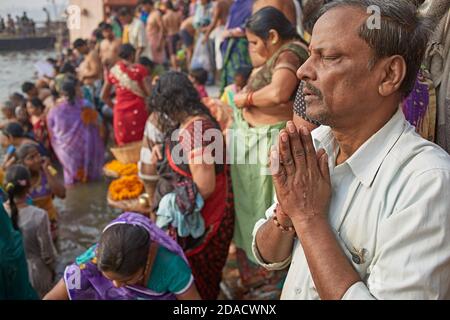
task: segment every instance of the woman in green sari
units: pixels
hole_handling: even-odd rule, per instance
[[[28,271],[22,239],[22,237],[19,231],[13,228],[12,221],[1,204],[0,206],[0,300],[34,300],[38,298],[36,293],[30,283],[28,276]]]
[[[254,287],[265,283],[268,278],[273,279],[273,285],[277,285],[283,278],[283,274],[271,275],[254,264],[254,258],[252,252],[252,233],[255,223],[264,216],[267,207],[273,203],[274,193],[272,178],[267,170],[269,149],[288,120],[293,120],[293,104],[299,81],[296,76],[296,72],[308,57],[308,52],[306,46],[297,34],[295,26],[290,23],[283,13],[272,7],[266,7],[255,13],[249,21],[246,28],[246,33],[249,44],[250,55],[263,63],[262,65],[255,65],[255,69],[245,89],[234,97],[235,104],[233,134],[230,138],[233,156],[231,170],[234,195],[236,218],[234,241],[238,249],[237,254],[242,283],[248,287]]]

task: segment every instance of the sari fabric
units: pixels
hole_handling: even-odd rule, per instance
[[[143,88],[144,79],[149,75],[144,66],[140,65],[135,65],[127,66],[123,61],[119,61],[109,72],[108,81],[116,87],[116,101],[114,107],[114,128],[115,138],[118,145],[122,145],[142,140],[146,121],[148,117],[148,113],[146,109],[145,98],[145,94]]]
[[[48,178],[45,172],[42,169],[40,173],[39,179],[36,184],[31,187],[29,192],[29,196],[35,206],[44,210],[47,212],[50,222],[51,231],[53,240],[57,240],[57,227],[58,213],[53,203],[54,196],[48,182]]]
[[[185,252],[193,272],[196,286],[202,299],[215,300],[219,296],[222,271],[226,262],[229,247],[233,234],[234,223],[233,198],[229,173],[227,165],[215,163],[216,175],[216,186],[214,192],[205,202],[201,212],[205,225],[206,232],[198,240],[191,237],[179,237],[176,230],[169,229],[170,234],[176,239]],[[203,155],[211,142],[196,136],[197,131],[202,137],[210,129],[220,130],[218,126],[210,120],[194,121],[185,128],[176,140],[166,139],[164,150],[165,158],[159,165],[158,172],[160,176],[153,201],[156,205],[155,211],[163,196],[171,192],[177,193],[177,201],[179,208],[189,208],[185,212],[192,208],[196,197],[192,192],[184,192],[184,190],[196,190],[188,164],[189,160]],[[176,161],[171,154],[178,154],[176,150],[180,150],[180,145],[183,152],[183,161]]]
[[[238,68],[245,66],[251,66],[251,62],[248,50],[248,40],[243,36],[242,38],[231,38],[227,39],[222,43],[221,47],[223,59],[223,68],[221,76],[221,83],[220,92],[223,93],[225,87],[233,83],[235,74]],[[246,21],[251,17],[253,2],[252,0],[235,0],[230,9],[230,13],[226,28],[228,30],[235,28],[239,28],[244,29]]]
[[[79,265],[75,263],[66,268],[64,274],[64,280],[71,300],[89,300],[93,299],[98,300],[175,300],[176,296],[172,293],[157,293],[145,287],[136,285],[116,288],[110,280],[106,279],[98,269],[96,263],[96,257],[86,263]],[[107,226],[105,230],[113,225],[122,224],[129,224],[142,227],[148,232],[152,241],[183,258],[187,262],[184,254],[180,246],[160,229],[153,224],[149,218],[137,213],[126,212],[120,216]]]
[[[236,107],[233,102],[234,115],[233,134],[230,138],[232,149],[238,158],[234,159],[231,168],[231,174],[235,196],[235,203],[236,219],[234,239],[236,246],[244,251],[252,262],[256,263],[252,250],[252,234],[253,228],[257,221],[263,218],[266,209],[273,202],[274,194],[273,180],[269,172],[265,155],[269,154],[270,147],[275,143],[281,129],[285,128],[285,121],[270,125],[262,125],[255,127],[251,127],[244,117],[243,110]],[[287,68],[294,71],[309,57],[304,45],[296,40],[282,46],[249,80],[247,88],[252,91],[259,91],[271,83],[273,75],[279,68]],[[282,62],[278,63],[278,59],[281,54],[288,51],[296,55],[299,59],[298,65],[287,64]],[[248,162],[258,156],[258,161]],[[295,99],[296,93],[294,91],[291,100]],[[239,151],[243,148],[241,159]],[[260,159],[263,154],[265,159]]]
[[[64,100],[56,107],[51,109],[48,115],[47,122],[52,146],[56,155],[63,167],[65,184],[71,185],[80,182],[86,182],[99,179],[102,175],[102,170],[104,163],[104,145],[100,133],[100,126],[98,113],[93,109],[88,107],[84,107],[85,103],[82,99],[77,99],[73,104],[68,101]]]
[[[36,141],[39,142],[49,153],[51,150],[51,146],[48,134],[47,126],[45,118],[40,118],[32,124],[33,128],[33,133]]]
[[[50,221],[52,222],[57,220],[58,216],[56,209],[53,204],[53,194],[49,185],[47,176],[43,170],[41,170],[38,182],[34,186],[30,187],[29,196],[32,200],[34,205],[46,211],[47,211]]]
[[[415,127],[417,131],[423,138],[435,143],[436,137],[436,122],[437,118],[436,109],[436,92],[433,83],[429,78],[425,77],[424,72],[420,70],[413,90],[407,98],[402,102],[402,109],[408,122]]]

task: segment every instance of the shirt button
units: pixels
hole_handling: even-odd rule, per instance
[[[362,264],[361,258],[357,255],[355,254],[353,254],[352,257],[353,262],[358,265]]]
[[[134,131],[132,131],[132,135],[135,135],[137,133]]]
[[[136,126],[137,124],[138,123],[134,121],[133,120],[132,125]]]
[[[134,110],[134,114],[138,114],[138,110]]]

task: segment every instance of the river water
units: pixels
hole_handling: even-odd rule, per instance
[[[68,263],[72,262],[74,258],[97,241],[101,231],[105,225],[118,215],[120,211],[109,207],[106,200],[107,188],[109,181],[104,180],[96,183],[75,186],[67,190],[67,198],[63,200],[56,199],[55,204],[59,213],[59,239],[57,245],[59,255],[57,266],[57,272],[60,274]],[[20,92],[21,85],[24,81],[31,80],[35,80],[35,71],[34,64],[39,61],[51,57],[55,58],[56,52],[49,50],[43,50],[41,51],[33,51],[0,53],[0,101],[4,101],[8,96],[14,92]]]
[[[26,50],[28,51],[14,52],[0,52],[0,101],[4,101],[11,94],[15,92],[21,93],[21,84],[28,80],[35,79],[35,71],[34,64],[39,61],[44,60],[49,57],[56,58],[56,53],[52,50],[38,50],[40,51]]]

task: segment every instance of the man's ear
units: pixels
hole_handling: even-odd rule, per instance
[[[399,91],[401,87],[406,76],[407,68],[404,58],[398,55],[396,55],[391,57],[383,59],[380,67],[383,68],[383,75],[379,87],[379,94],[385,97]]]

